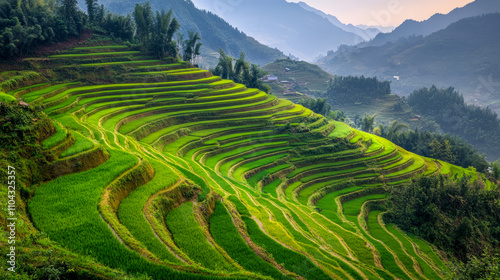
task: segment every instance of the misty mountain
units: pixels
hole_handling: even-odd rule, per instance
[[[446,28],[425,37],[417,36],[401,39],[393,43],[388,43],[382,46],[358,47],[344,48],[336,52],[331,52],[319,61],[320,65],[329,72],[336,75],[355,75],[376,76],[380,79],[393,80],[392,85],[393,91],[401,95],[406,95],[423,86],[429,86],[433,84],[439,87],[453,86],[466,96],[467,101],[486,106],[490,104],[495,111],[500,112],[500,89],[494,79],[500,78],[500,33],[497,29],[500,25],[500,13],[495,13],[482,16],[464,19],[452,24]]]
[[[245,52],[247,59],[256,64],[263,65],[271,62],[278,58],[284,57],[284,54],[279,50],[263,45],[253,38],[233,27],[225,21],[215,14],[197,9],[190,0],[171,0],[167,1],[157,0],[149,0],[153,10],[159,10],[163,9],[166,11],[173,9],[174,17],[180,22],[181,26],[180,32],[185,35],[189,29],[200,33],[203,45],[201,50],[203,59],[202,67],[213,67],[217,64],[218,58],[218,49],[221,48],[229,55],[235,57],[239,57],[241,52]],[[144,0],[102,0],[98,2],[102,4],[111,11],[121,14],[132,13],[136,3],[144,3]],[[84,10],[85,2],[80,0],[80,5]]]
[[[321,54],[326,54],[327,50],[335,49],[342,44],[354,44],[364,41],[359,36],[341,29],[333,24],[327,19],[313,12],[304,10],[298,3],[289,3],[284,0],[268,0],[232,1],[193,0],[197,7],[214,12],[241,30],[265,44],[279,49],[288,54],[290,53],[304,60],[311,60]]]
[[[331,23],[345,31],[353,33],[357,35],[363,39],[363,40],[368,41],[374,38],[378,34],[382,32],[379,27],[373,26],[363,26],[363,28],[349,24],[344,24],[333,15],[327,14],[320,10],[314,8],[303,2],[297,3],[305,10],[313,12],[322,17],[328,19]],[[386,30],[388,29],[383,29]]]
[[[407,20],[398,27],[389,33],[380,33],[371,41],[366,45],[375,46],[380,46],[388,42],[393,42],[401,38],[415,35],[417,36],[421,35],[425,36],[447,27],[452,23],[465,18],[472,17],[495,12],[500,12],[500,0],[477,0],[463,7],[454,9],[449,13],[445,15],[443,14],[436,14],[427,20],[420,22],[413,20]]]

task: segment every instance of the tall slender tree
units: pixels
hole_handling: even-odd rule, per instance
[[[188,31],[188,39],[184,40],[183,60],[191,62],[193,64],[196,57],[196,56],[201,55],[200,50],[202,43],[197,41],[201,40],[201,38],[198,32]]]
[[[89,21],[92,24],[94,24],[97,15],[96,14],[98,11],[99,7],[97,3],[97,0],[85,0],[87,6],[87,10]]]

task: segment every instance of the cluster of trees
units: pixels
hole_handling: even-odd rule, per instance
[[[332,106],[327,102],[327,98],[319,98],[315,99],[311,98],[309,99],[302,99],[298,101],[298,104],[302,105],[307,108],[318,114],[320,114],[326,117],[328,117],[330,113],[332,110]]]
[[[437,123],[443,132],[453,134],[462,137],[469,143],[477,147],[480,147],[482,151],[487,151],[496,155],[500,155],[498,143],[500,143],[500,121],[496,113],[488,108],[482,108],[466,104],[463,97],[451,87],[443,90],[433,86],[430,88],[423,88],[414,92],[407,98],[407,102],[415,113],[419,114]]]
[[[116,39],[120,39],[124,41],[132,41],[134,38],[135,28],[134,23],[130,15],[119,15],[114,13],[110,13],[107,9],[104,8],[104,5],[98,5],[96,0],[85,0],[87,8],[88,23],[94,30],[103,32],[109,36]]]
[[[221,49],[219,49],[219,61],[217,65],[214,69],[210,69],[212,73],[225,79],[229,79],[239,83],[243,84],[247,87],[252,88],[257,88],[267,93],[271,92],[270,91],[270,87],[264,84],[260,79],[268,73],[255,64],[251,64],[247,61],[245,61],[245,53],[241,52],[239,59],[235,60],[233,57],[229,56]]]
[[[84,29],[87,18],[85,14],[76,7],[77,0],[60,0],[57,5],[55,1],[31,0],[6,0],[0,2],[0,58],[9,58],[21,56],[31,53],[33,49],[45,43],[50,43],[56,41],[64,40],[71,36],[78,36]]]
[[[352,76],[337,76],[329,81],[328,88],[325,97],[327,97],[330,102],[337,104],[341,104],[361,102],[368,102],[372,99],[378,98],[391,93],[390,82],[388,81],[380,81],[376,78]]]
[[[436,245],[462,262],[467,262],[469,257],[481,255],[486,247],[498,248],[500,239],[500,206],[498,202],[500,198],[500,190],[484,190],[479,181],[472,183],[469,178],[454,180],[440,175],[428,178],[424,177],[413,180],[411,184],[393,189],[391,199],[393,206],[384,217],[385,222],[394,223],[404,230],[419,236]]]
[[[72,36],[79,36],[85,28],[91,28],[95,31],[102,32],[113,38],[131,42],[135,39],[136,32],[137,38],[147,51],[160,58],[165,56],[178,57],[191,62],[200,54],[201,38],[198,33],[188,32],[188,38],[184,41],[182,35],[177,34],[178,39],[177,43],[173,38],[180,28],[179,22],[172,16],[172,12],[157,11],[154,13],[149,3],[136,4],[133,14],[121,15],[111,13],[102,5],[98,5],[97,0],[85,0],[87,8],[87,14],[78,9],[76,0],[45,1],[41,0],[8,0],[0,2],[0,57],[5,58],[19,57],[30,53],[39,45],[67,39]]]

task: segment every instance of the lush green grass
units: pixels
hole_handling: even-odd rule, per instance
[[[330,172],[321,173],[312,175],[301,179],[301,182],[305,183],[313,180],[326,177],[330,177],[335,176],[347,174],[356,172],[366,170],[366,167],[357,167],[359,168],[355,168],[347,170],[342,170]]]
[[[263,158],[244,164],[236,169],[233,174],[233,178],[239,180],[245,172],[258,167],[271,163],[276,160],[286,157],[286,154],[279,154],[269,157]],[[240,152],[251,151],[257,148],[274,148],[277,146],[287,145],[287,142],[273,142],[271,143],[265,143],[244,147],[236,149],[235,152],[237,151]]]
[[[378,200],[386,198],[389,195],[386,193],[382,194],[378,194],[368,195],[353,199],[346,202],[342,204],[344,215],[349,216],[356,216],[360,213],[361,207],[366,201],[374,200]]]
[[[174,154],[174,155],[177,154],[178,150],[185,145],[190,143],[194,141],[196,141],[200,139],[200,137],[194,136],[185,136],[172,143],[165,146],[163,152]]]
[[[331,279],[326,273],[317,267],[308,259],[304,256],[285,247],[278,243],[267,235],[262,232],[256,222],[250,218],[244,217],[242,218],[246,225],[249,235],[254,242],[265,249],[270,253],[277,262],[283,264],[285,268],[302,276],[307,279]]]
[[[293,236],[294,240],[299,242],[313,246],[316,245],[310,239],[310,238],[305,236],[294,228],[291,223],[290,219],[284,215],[283,211],[271,203],[267,200],[263,198],[258,198],[258,202],[269,210],[272,214],[274,219],[282,225],[291,236]]]
[[[145,218],[143,214],[143,208],[150,197],[160,191],[174,184],[179,178],[173,171],[157,161],[151,161],[151,164],[155,171],[155,176],[151,181],[132,192],[121,202],[118,211],[118,216],[120,220],[134,236],[137,240],[144,244],[146,248],[159,258],[167,262],[180,264],[182,262],[173,255],[155,235],[149,223]]]
[[[258,173],[251,177],[247,180],[248,182],[251,186],[255,186],[259,181],[263,179],[267,176],[279,171],[290,167],[292,165],[288,164],[282,164],[284,165],[279,165],[265,170]]]
[[[60,125],[58,123],[54,122],[54,126],[56,130],[56,133],[55,133],[41,143],[43,148],[46,149],[50,149],[54,147],[59,144],[66,139],[67,133],[65,129]]]
[[[7,93],[8,95],[12,95],[13,96],[17,93],[21,91],[23,91],[38,87],[42,87],[50,85],[49,83],[40,83],[42,84],[37,84],[24,87],[13,90]]]
[[[112,52],[94,53],[74,54],[68,54],[54,55],[48,57],[50,58],[77,58],[81,57],[100,56],[114,56],[123,55],[138,54],[141,52],[139,51],[125,51],[121,52]]]
[[[149,262],[137,253],[129,250],[115,237],[107,225],[101,218],[98,211],[98,202],[104,188],[121,173],[132,167],[138,162],[136,156],[123,152],[110,150],[111,157],[107,162],[96,168],[88,171],[62,176],[41,186],[29,202],[29,207],[34,224],[54,241],[76,253],[91,256],[104,265],[120,269],[132,274],[146,274],[158,279],[200,279],[201,275],[195,275],[174,271],[167,267]]]
[[[104,46],[85,47],[76,47],[72,49],[74,50],[87,50],[104,49],[117,49],[128,48],[128,46],[122,45],[106,45]]]
[[[351,134],[352,131],[350,127],[346,124],[342,122],[332,121],[335,126],[335,130],[327,137],[344,138]]]
[[[61,89],[67,86],[78,84],[79,83],[64,83],[66,84],[61,84],[55,85],[31,92],[24,95],[21,97],[27,102],[31,102],[35,100],[44,95],[54,91],[57,90]]]
[[[338,207],[336,201],[335,203],[335,199],[339,196],[356,191],[362,189],[362,187],[354,186],[356,187],[350,187],[342,189],[339,190],[328,194],[321,199],[316,203],[316,207],[323,209],[334,211],[335,213],[338,211]]]
[[[292,148],[290,147],[281,147],[283,148],[269,149],[263,150],[246,155],[244,155],[233,160],[229,161],[225,163],[220,166],[220,172],[224,174],[228,174],[230,168],[236,164],[241,162],[241,161],[245,160],[262,156],[268,154],[272,154],[282,152],[284,153],[286,150],[290,150]],[[283,157],[287,155],[285,155],[280,156]]]
[[[239,198],[234,195],[230,195],[228,199],[236,208],[240,214],[240,215],[251,216],[250,212],[248,210],[244,204],[243,204]]]
[[[277,190],[276,192],[277,187],[281,184],[282,180],[283,179],[277,179],[275,180],[269,184],[263,187],[263,192],[270,193],[273,197],[277,198]]]
[[[205,142],[205,144],[209,145],[214,144],[236,138],[250,137],[254,138],[256,136],[266,136],[270,135],[274,131],[270,130],[260,130],[258,131],[254,131],[238,133],[233,133],[228,135],[224,135],[210,140]]]
[[[18,99],[13,96],[8,94],[6,94],[0,91],[0,102],[11,103],[16,103]]]
[[[391,178],[397,176],[402,175],[413,172],[425,166],[425,161],[422,157],[414,155],[414,159],[415,159],[414,163],[410,166],[406,168],[403,170],[386,175],[386,178]]]
[[[216,207],[214,212],[210,218],[210,227],[211,233],[215,241],[229,254],[231,258],[237,261],[244,269],[255,272],[278,279],[292,279],[287,277],[269,263],[261,258],[248,246],[235,227],[229,214],[222,203],[216,201]]]
[[[75,136],[76,141],[73,145],[61,154],[61,157],[66,157],[81,153],[87,151],[91,149],[95,146],[95,143],[91,140],[85,137],[81,134],[77,132],[73,132],[74,138]]]
[[[389,232],[395,236],[403,245],[405,251],[416,260],[421,268],[422,272],[427,278],[432,279],[439,279],[441,278],[432,267],[427,264],[415,251],[410,241],[399,231],[391,224],[389,224],[385,226],[388,232]]]
[[[398,258],[408,271],[420,279],[423,278],[416,272],[414,268],[414,264],[412,260],[405,252],[397,241],[382,228],[377,219],[381,212],[379,211],[371,211],[368,217],[367,223],[370,232],[373,237],[381,241],[386,245],[396,254]]]
[[[288,186],[285,191],[285,195],[288,199],[292,200],[293,198],[293,191],[303,183],[299,181],[300,182],[296,182]]]
[[[96,67],[103,66],[122,65],[139,64],[143,64],[150,63],[159,62],[159,60],[137,60],[135,61],[126,61],[112,62],[96,63],[82,64],[79,66],[84,67]],[[153,67],[158,67],[158,65],[154,65]]]
[[[236,268],[227,263],[220,253],[209,243],[201,227],[195,219],[193,211],[193,202],[186,202],[176,209],[175,209],[168,214],[165,220],[167,227],[171,231],[174,240],[178,247],[190,257],[190,258],[208,268],[216,270],[234,271]]]

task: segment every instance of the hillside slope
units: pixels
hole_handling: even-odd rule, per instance
[[[52,240],[79,255],[88,256],[108,267],[118,269],[130,275],[148,275],[154,279],[441,279],[445,265],[439,254],[426,243],[383,223],[381,210],[389,188],[403,184],[413,177],[437,174],[478,177],[477,173],[410,153],[382,138],[349,128],[345,123],[331,122],[303,107],[216,76],[185,63],[169,60],[157,61],[121,46],[100,45],[95,40],[87,45],[41,59],[27,59],[24,64],[39,67],[58,83],[26,85],[9,93],[45,110],[55,121],[57,131],[42,144],[53,159],[41,184],[29,201],[29,213],[35,226]]]
[[[162,1],[156,0],[151,0],[150,2],[152,9],[160,11],[163,9],[166,11],[173,9],[174,17],[178,20],[181,25],[180,33],[185,34],[190,30],[197,32],[201,35],[203,45],[201,50],[202,52],[203,61],[200,66],[207,69],[216,65],[218,61],[218,51],[220,47],[229,55],[238,58],[241,52],[245,52],[247,57],[253,63],[261,65],[269,63],[278,58],[284,57],[283,53],[277,49],[271,48],[262,44],[253,38],[238,30],[216,15],[208,12],[197,9],[191,1],[177,0]],[[132,13],[136,4],[145,2],[140,0],[116,1],[118,0],[104,0],[99,2],[104,4],[110,11],[122,14]],[[84,2],[80,0],[80,5],[84,6]]]

